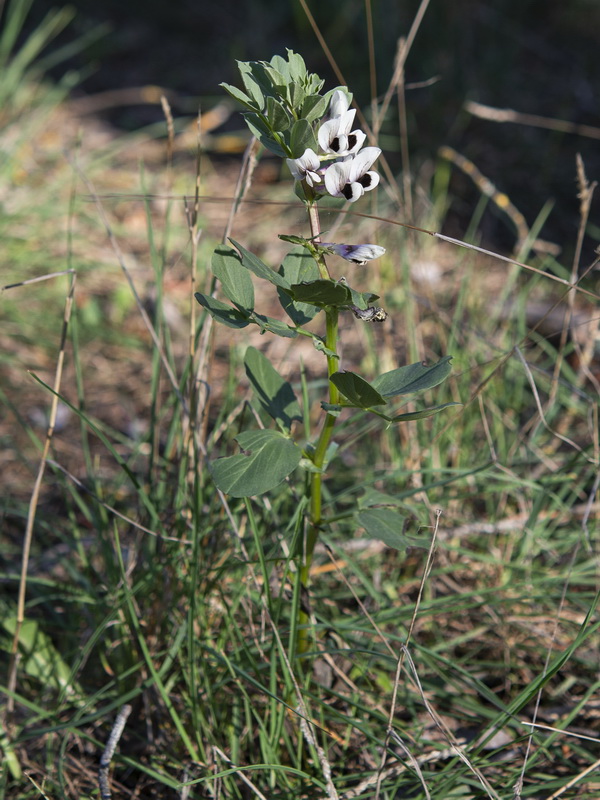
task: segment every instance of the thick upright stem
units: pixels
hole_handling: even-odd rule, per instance
[[[315,547],[318,539],[322,517],[322,499],[323,471],[336,420],[334,415],[327,413],[312,459],[316,470],[310,477],[310,512],[309,523],[304,544],[304,550],[300,573],[302,589],[307,590],[310,582],[310,569]],[[338,334],[338,307],[329,307],[325,309],[326,315],[326,335],[325,342],[328,353],[327,357],[328,377],[338,370],[337,346]],[[300,611],[299,619],[300,627],[298,635],[298,654],[305,652],[308,648],[308,614],[304,611]],[[320,234],[318,211],[315,203],[309,206],[309,217],[313,239],[317,242]],[[333,405],[339,403],[339,391],[333,383],[329,382],[329,403]],[[322,278],[330,278],[324,258],[321,255],[317,261]]]
[[[327,413],[314,453],[313,462],[318,471],[311,475],[311,491],[310,524],[305,545],[303,572],[303,585],[308,586],[309,572],[315,545],[317,540],[322,516],[322,489],[323,471],[328,448],[330,444],[336,419],[332,414]],[[338,308],[328,308],[326,312],[327,330],[326,345],[329,350],[335,353],[338,333]],[[329,382],[329,403],[333,405],[339,403],[339,392],[336,386]],[[338,367],[336,357],[328,354],[327,359],[329,376],[336,372]]]

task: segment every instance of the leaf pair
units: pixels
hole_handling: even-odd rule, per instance
[[[298,264],[287,261],[288,256],[280,268],[281,275],[270,268],[256,256],[234,241],[239,253],[225,244],[215,248],[211,262],[213,273],[221,282],[223,294],[233,303],[233,307],[213,297],[199,293],[195,294],[196,299],[211,315],[215,320],[233,328],[243,328],[250,324],[257,324],[263,332],[268,331],[287,338],[294,338],[297,334],[294,328],[278,320],[259,313],[255,311],[255,294],[250,272],[266,280],[280,289],[289,287],[289,283],[284,271],[292,272],[294,267],[296,271],[308,273],[312,268],[316,269],[314,262],[306,253],[302,257],[302,262]],[[286,295],[286,311],[296,324],[301,324],[312,318],[302,305],[297,310]]]
[[[255,309],[255,294],[250,272],[276,287],[281,306],[296,326],[302,326],[308,322],[318,313],[318,309],[328,306],[346,307],[353,306],[364,309],[378,297],[373,292],[359,293],[343,282],[320,279],[317,265],[311,254],[301,247],[296,248],[285,257],[278,271],[272,269],[254,254],[232,239],[237,251],[226,245],[220,245],[214,251],[211,264],[213,272],[221,283],[223,294],[233,303],[233,307],[219,300],[201,293],[196,293],[196,300],[218,321],[232,328],[243,328],[252,323],[277,335],[292,338],[298,335],[293,328],[277,320],[258,313]]]
[[[389,398],[413,393],[431,388],[443,382],[451,371],[450,362],[452,356],[447,356],[430,366],[420,362],[395,369],[379,376],[370,383],[355,373],[349,371],[333,373],[330,377],[331,382],[335,385],[347,401],[343,405],[372,411],[375,407],[386,405]],[[415,420],[430,416],[456,403],[447,403],[435,407],[391,417],[378,411],[374,412],[391,422]]]

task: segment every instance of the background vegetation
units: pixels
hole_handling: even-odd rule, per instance
[[[338,82],[302,6],[296,3],[144,4],[77,4],[76,15],[19,0],[5,6],[0,43],[0,263],[2,267],[1,391],[2,665],[1,797],[99,797],[99,760],[119,708],[133,706],[112,765],[114,797],[329,797],[596,798],[598,794],[598,561],[596,524],[598,476],[597,219],[590,185],[598,176],[598,61],[591,43],[600,13],[597,3],[483,2],[433,3],[427,8],[406,62],[406,91],[395,92],[379,138],[399,190],[381,189],[367,218],[342,218],[339,240],[378,241],[389,249],[374,280],[391,319],[380,329],[346,321],[344,359],[367,374],[403,363],[453,353],[454,377],[435,392],[435,402],[459,400],[461,409],[390,432],[365,420],[361,444],[340,435],[341,457],[327,484],[336,501],[380,491],[405,510],[409,532],[436,530],[436,550],[389,551],[339,520],[315,563],[311,601],[314,647],[293,670],[287,658],[293,578],[288,559],[295,504],[293,485],[247,505],[220,501],[205,468],[195,470],[182,405],[193,375],[204,388],[201,443],[209,459],[231,451],[233,437],[255,411],[251,395],[237,389],[246,341],[214,330],[193,305],[191,275],[207,290],[207,258],[230,224],[235,236],[273,263],[284,251],[276,233],[306,233],[288,178],[270,158],[260,158],[243,204],[233,209],[244,139],[241,121],[216,84],[236,81],[233,59],[264,58],[293,46],[331,87]],[[373,86],[380,101],[391,81],[398,39],[408,35],[419,4],[324,2],[311,11],[337,65],[368,116]],[[323,379],[320,357],[258,337],[294,383]],[[546,127],[481,119],[464,108],[467,100],[551,119]],[[493,252],[488,254],[397,227],[407,221]],[[10,666],[21,592],[26,604],[16,671]],[[150,85],[160,85],[173,108],[175,134],[170,140],[159,94]],[[460,155],[467,157],[512,205],[480,181]],[[199,168],[195,115],[203,107]],[[192,207],[198,171],[200,196],[196,227]],[[372,23],[376,71],[367,57]],[[460,154],[453,162],[437,151],[445,145]],[[53,385],[61,398],[52,413]]]

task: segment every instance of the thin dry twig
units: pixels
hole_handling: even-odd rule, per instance
[[[108,772],[113,755],[124,730],[126,722],[132,710],[132,705],[125,704],[121,709],[116,718],[108,740],[100,761],[100,765],[98,773],[98,778],[101,800],[111,800],[112,796],[108,779]]]
[[[399,114],[399,126],[401,149],[403,190],[404,206],[406,214],[410,220],[413,216],[412,195],[412,181],[409,152],[408,139],[408,127],[406,106],[405,81],[405,77],[404,66],[399,71],[397,85],[397,98]],[[397,60],[401,59],[406,50],[406,40],[402,38],[398,41]]]
[[[428,7],[430,0],[421,0],[421,2],[405,40],[404,46],[396,61],[393,75],[381,105],[379,112],[377,124],[373,126],[379,129],[381,120],[385,117],[393,95],[397,87],[402,72],[411,48]]]
[[[586,768],[551,795],[546,798],[546,800],[555,800],[578,783],[585,777],[600,768],[600,758],[598,760]]]
[[[427,800],[431,800],[431,796],[418,760],[410,751],[396,731],[390,728],[390,737],[400,748],[410,762],[420,781],[424,791]],[[378,800],[379,794],[379,782],[378,784],[376,794],[376,800]]]
[[[14,693],[16,688],[19,659],[19,643],[22,627],[25,620],[25,605],[28,570],[33,534],[33,530],[41,487],[45,471],[47,458],[55,429],[60,389],[64,364],[67,333],[71,315],[76,281],[76,273],[72,270],[69,289],[65,303],[60,344],[53,386],[53,391],[48,426],[42,453],[30,501],[22,550],[22,560],[17,605],[17,610],[15,630],[11,646],[7,685],[9,690],[6,709],[7,717],[11,716],[14,710]]]
[[[573,284],[568,280],[510,257],[505,256],[449,236],[444,235],[439,232],[406,223],[390,217],[384,217],[377,215],[354,211],[349,211],[345,208],[340,209],[330,208],[327,213],[339,214],[372,220],[425,234],[459,247],[475,251],[499,261],[521,267],[548,280],[567,287],[582,295],[589,297],[596,301],[600,300],[600,294],[584,288],[579,285],[579,279],[577,283]],[[118,199],[129,198],[143,199],[149,197],[164,199],[182,199],[181,195],[139,194],[104,193],[101,197]],[[248,204],[277,206],[288,208],[301,208],[297,203],[283,201],[257,200],[246,198],[241,202]],[[209,203],[230,203],[236,199],[232,197],[225,197],[199,196],[201,201]]]
[[[600,738],[589,736],[576,732],[565,729],[534,722],[521,721],[521,724],[533,728],[546,730],[564,735],[597,743],[600,743]]]
[[[576,172],[579,189],[580,210],[580,220],[575,251],[572,264],[570,277],[572,285],[577,282],[584,237],[590,213],[593,194],[597,184],[589,184],[586,177],[582,158],[578,153],[576,162],[577,168]],[[575,294],[571,291],[568,296],[568,307],[563,319],[563,323],[554,371],[553,379],[546,408],[546,412],[553,405],[558,389],[558,379],[561,372],[565,347],[574,312]]]
[[[377,78],[375,52],[375,42],[373,28],[372,3],[371,0],[365,0],[365,12],[367,27],[367,38],[369,65],[370,91],[372,115],[373,119],[376,119],[377,105]]]
[[[430,760],[457,755],[463,760],[485,788],[490,797],[497,798],[484,776],[480,772],[466,757],[453,735],[428,702],[418,679],[415,666],[410,656],[407,644],[413,630],[425,583],[431,571],[441,512],[438,510],[431,544],[428,552],[428,556],[420,584],[419,593],[407,635],[406,643],[402,645],[399,658],[385,636],[340,568],[330,548],[324,545],[341,578],[351,593],[355,601],[378,635],[385,648],[396,660],[396,674],[394,684],[394,691],[385,742],[382,755],[382,762],[376,772],[360,785],[361,792],[377,783],[376,798],[380,791],[381,782],[388,777],[396,776],[406,769],[406,765],[385,768],[387,747],[391,735],[392,725],[401,670],[405,659],[409,662],[412,671],[408,673],[414,682],[428,712],[449,743],[451,748],[448,754],[430,754],[415,759],[418,765]],[[344,794],[342,800],[347,800],[360,795],[356,788]]]
[[[75,272],[75,270],[71,269],[64,270],[47,274],[33,278],[0,287],[0,292],[4,292],[6,290],[17,288],[51,279],[65,275],[71,274],[72,276]]]
[[[556,437],[576,450],[590,463],[595,464],[596,460],[586,455],[584,449],[573,440],[553,429],[546,420],[545,414],[533,376],[528,364],[521,352],[520,348],[517,345],[513,350],[522,364],[529,382],[539,415],[541,423],[550,434]]]
[[[467,101],[464,107],[466,111],[479,118],[499,123],[514,123],[580,135],[589,138],[600,139],[600,128],[592,126],[578,124],[567,121],[544,117],[536,115],[518,112],[511,109],[501,109],[488,106],[472,101]]]
[[[456,738],[431,705],[421,685],[416,668],[408,650],[406,654],[407,661],[410,667],[410,673],[417,687],[423,703],[429,714],[436,725],[448,741],[456,756],[460,759],[477,778],[488,795],[496,800],[500,800],[499,795],[496,793],[480,770],[471,763]]]

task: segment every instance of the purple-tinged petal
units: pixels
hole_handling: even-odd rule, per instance
[[[373,244],[360,244],[356,245],[327,243],[321,242],[322,246],[327,248],[337,255],[352,263],[362,266],[371,260],[381,257],[387,251],[383,247]]]
[[[321,179],[317,172],[320,167],[320,160],[317,154],[312,149],[307,148],[299,159],[286,159],[286,162],[293,176],[297,180],[302,180],[306,179],[308,183],[312,186],[314,182],[320,182]]]

